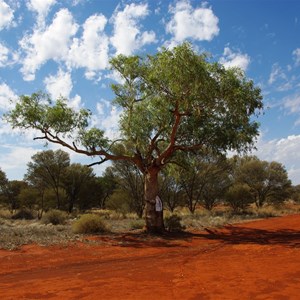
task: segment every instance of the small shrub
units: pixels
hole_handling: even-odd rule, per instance
[[[49,210],[42,218],[42,222],[45,224],[62,225],[66,223],[67,215],[65,212],[58,210]]]
[[[145,225],[145,221],[140,219],[138,220],[134,220],[130,222],[130,229],[132,230],[143,229]]]
[[[33,213],[30,210],[26,209],[20,209],[18,212],[13,215],[12,216],[11,218],[15,220],[21,220],[19,219],[27,220],[31,220],[35,218]]]
[[[98,215],[92,214],[85,214],[80,217],[80,219],[74,222],[72,227],[74,233],[92,234],[97,233],[103,233],[108,231],[108,229],[102,218]]]
[[[182,218],[179,216],[175,214],[172,215],[168,216],[164,218],[165,226],[166,230],[170,232],[180,232],[186,228],[181,224]]]
[[[238,183],[229,188],[225,195],[225,198],[227,202],[231,207],[235,213],[243,211],[247,209],[253,201],[253,197],[251,193],[250,189],[247,185]]]

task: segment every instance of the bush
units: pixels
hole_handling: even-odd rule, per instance
[[[246,210],[249,206],[250,204],[254,202],[250,189],[247,185],[238,183],[230,187],[228,191],[226,192],[225,197],[226,201],[231,207],[235,213],[240,212]]]
[[[140,219],[138,220],[134,220],[130,222],[130,229],[133,230],[139,229],[143,229],[145,225],[145,221]]]
[[[76,233],[90,234],[99,233],[103,233],[108,231],[108,229],[105,223],[101,217],[97,215],[93,214],[85,214],[80,217],[80,219],[74,222],[72,228],[73,226],[73,232]]]
[[[58,210],[49,210],[42,218],[42,222],[45,224],[61,225],[65,224],[67,218],[67,214],[65,212]]]
[[[186,228],[181,224],[182,218],[179,216],[175,214],[174,214],[166,217],[165,217],[164,221],[166,230],[170,232],[180,232]]]
[[[30,220],[34,219],[35,218],[33,213],[30,210],[26,209],[20,209],[18,212],[13,215],[12,216],[11,218],[15,220],[19,219]]]

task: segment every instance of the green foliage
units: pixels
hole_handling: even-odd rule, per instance
[[[45,224],[62,225],[66,223],[67,218],[67,214],[63,211],[54,209],[49,211],[45,214],[44,215],[42,219],[42,222]]]
[[[235,185],[231,186],[225,195],[226,202],[230,205],[234,212],[244,211],[244,210],[248,208],[250,204],[254,202],[254,199],[249,186],[245,184],[236,183]]]
[[[31,210],[24,208],[22,209],[21,209],[17,212],[14,214],[13,214],[11,218],[16,220],[18,219],[31,220],[35,218],[35,216]]]
[[[125,214],[130,212],[130,203],[131,199],[127,192],[123,190],[117,189],[110,197],[107,202],[106,207],[107,209],[114,210],[119,213]]]
[[[155,136],[155,148],[151,147],[152,154],[157,152],[162,153],[169,141],[176,119],[180,121],[176,134],[177,145],[188,150],[187,146],[206,145],[218,151],[247,148],[252,142],[252,138],[257,135],[258,123],[250,121],[250,116],[262,108],[260,90],[254,87],[253,82],[246,80],[243,73],[237,69],[226,70],[220,64],[208,62],[206,55],[198,55],[189,44],[185,43],[171,50],[165,49],[153,56],[141,57],[130,57],[118,56],[111,61],[112,67],[118,71],[125,80],[122,84],[114,85],[113,89],[116,95],[116,103],[124,109],[121,120],[121,131],[132,146],[138,146],[139,150],[146,157],[151,143],[151,137]]]
[[[13,128],[19,128],[24,129],[33,128],[45,133],[49,132],[53,133],[62,134],[63,137],[67,136],[70,137],[71,133],[76,129],[83,129],[87,127],[90,114],[88,110],[81,109],[78,113],[67,106],[67,100],[63,98],[59,99],[53,104],[48,95],[39,91],[38,93],[34,93],[30,96],[23,95],[19,97],[19,101],[16,105],[13,111],[5,115],[6,120],[12,124]]]
[[[145,221],[140,219],[136,220],[132,220],[130,223],[130,229],[134,230],[143,229],[145,226]]]
[[[235,181],[240,183],[245,184],[249,187],[255,199],[256,207],[262,207],[266,202],[277,203],[284,201],[289,195],[291,184],[291,182],[288,178],[287,172],[283,165],[277,162],[272,162],[262,161],[255,157],[247,157],[243,158],[235,158],[235,163],[236,167],[235,174]]]
[[[143,213],[145,203],[144,200],[144,177],[143,175],[136,165],[126,161],[115,161],[112,166],[107,169],[107,174],[111,174],[114,178],[114,180],[119,188],[127,193],[129,197],[128,205],[131,212],[135,212],[141,218]]]
[[[85,214],[80,217],[80,219],[75,221],[72,226],[74,233],[91,234],[99,233],[103,233],[108,231],[108,229],[105,223],[102,218],[98,215],[94,214]]]
[[[76,205],[79,200],[81,191],[84,185],[93,180],[95,175],[92,169],[86,166],[84,166],[78,163],[74,163],[65,168],[61,181],[64,189],[66,193],[67,199],[67,209],[70,214],[73,210],[74,206]]]
[[[172,215],[165,217],[164,221],[165,227],[166,230],[170,232],[180,232],[186,228],[181,224],[182,218],[176,214],[172,214]]]
[[[41,191],[47,189],[53,189],[56,199],[56,206],[61,209],[63,200],[61,197],[61,190],[60,192],[62,178],[66,169],[70,164],[70,158],[68,153],[59,149],[55,151],[51,150],[43,151],[37,153],[31,157],[32,161],[27,164],[27,172],[25,176],[25,180],[35,187]]]

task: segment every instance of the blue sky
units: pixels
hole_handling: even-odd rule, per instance
[[[116,136],[120,111],[110,105],[113,95],[110,90],[110,83],[119,80],[117,75],[109,71],[109,59],[119,53],[128,55],[154,53],[162,46],[171,48],[184,41],[189,40],[199,52],[206,51],[211,53],[212,59],[221,63],[226,67],[238,66],[262,89],[266,111],[264,116],[260,117],[260,133],[255,154],[261,159],[270,161],[274,160],[284,164],[294,184],[300,184],[300,0],[213,0],[209,1],[191,0],[174,1],[164,0],[132,1],[100,0],[0,0],[0,115],[11,109],[9,99],[17,99],[18,95],[29,94],[41,90],[48,92],[55,98],[61,95],[68,98],[71,106],[75,108],[86,107],[94,112],[93,124],[102,127],[110,137]],[[32,141],[35,132],[20,133],[12,130],[8,124],[0,120],[0,167],[7,175],[9,179],[22,179],[31,156],[38,151],[45,149],[42,143]],[[83,163],[92,161],[70,152],[72,162],[78,161]],[[98,175],[107,166],[94,167]],[[53,145],[49,145],[49,149],[56,149]]]

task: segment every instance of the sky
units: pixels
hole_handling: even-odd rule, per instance
[[[112,138],[117,136],[118,128],[119,109],[111,105],[114,96],[110,88],[111,83],[119,81],[118,75],[110,70],[109,59],[119,54],[130,55],[154,54],[163,47],[171,48],[185,41],[189,41],[197,52],[210,52],[212,60],[224,64],[225,68],[239,67],[245,71],[246,76],[261,88],[264,99],[265,112],[258,120],[260,124],[260,133],[253,154],[263,160],[280,162],[284,165],[293,184],[300,184],[300,0],[212,0],[208,1],[192,0],[147,0],[143,1],[87,0],[0,0],[0,117],[12,108],[11,100],[16,101],[20,95],[28,95],[41,90],[50,94],[53,99],[62,96],[68,98],[70,106],[76,109],[84,107],[91,109],[93,113],[92,124],[105,130],[107,135]],[[10,180],[22,180],[32,156],[39,151],[58,148],[50,144],[46,149],[42,142],[33,141],[34,131],[22,132],[13,129],[0,118],[0,167]],[[71,162],[92,163],[91,159],[70,152]],[[107,165],[95,166],[95,172],[100,175]]]

